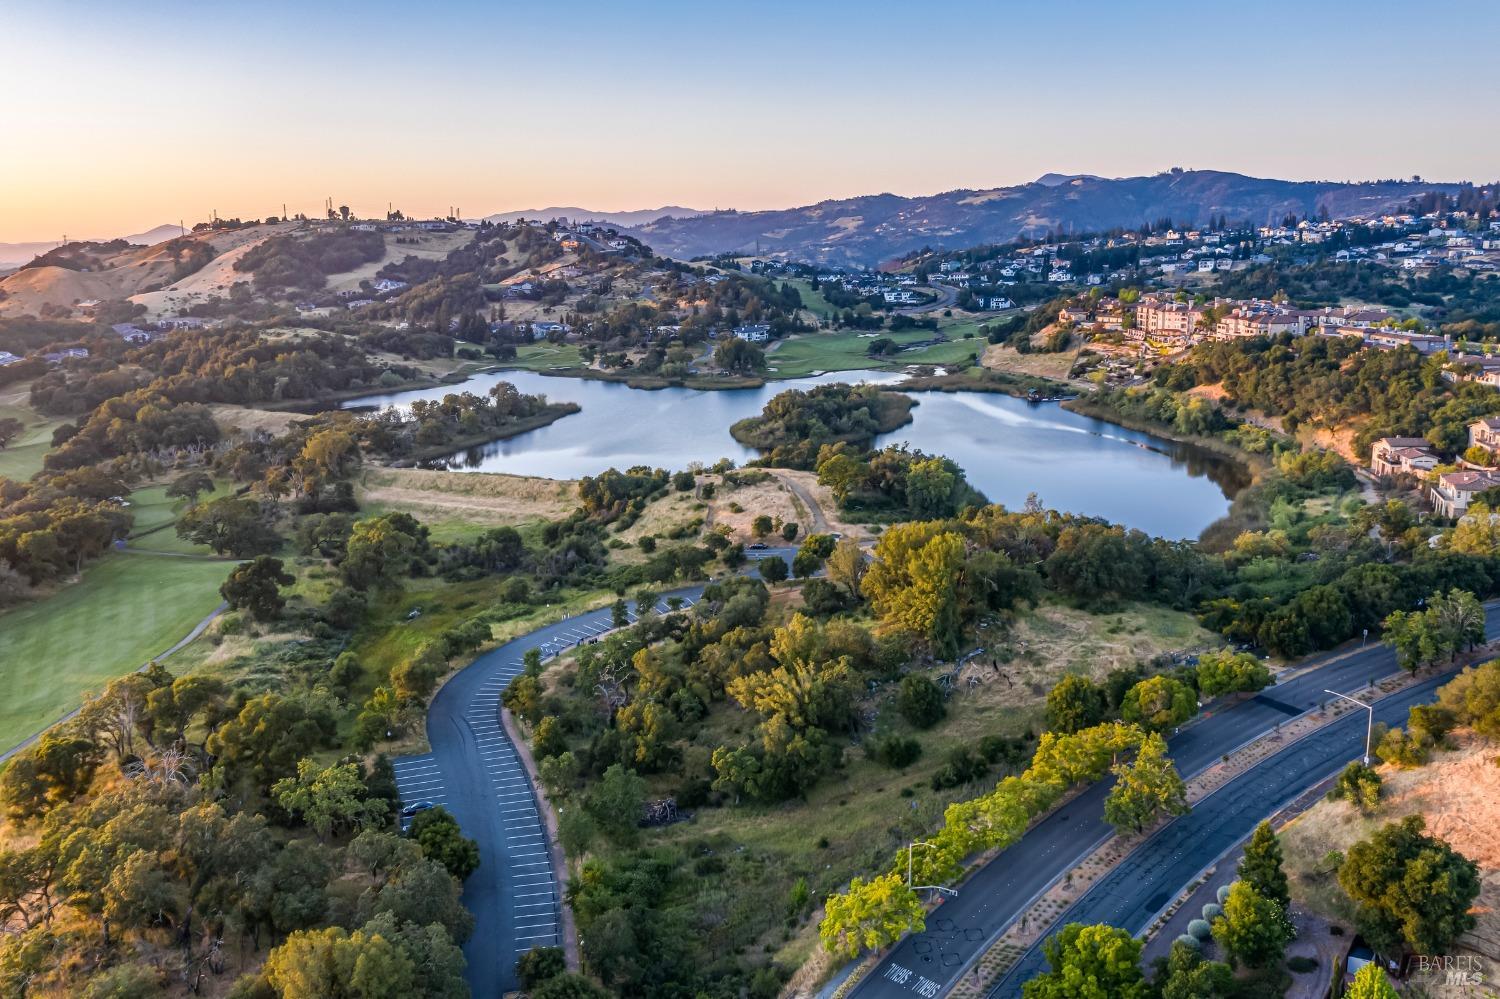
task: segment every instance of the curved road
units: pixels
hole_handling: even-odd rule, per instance
[[[1038,896],[1112,834],[1102,815],[1110,784],[1105,781],[1093,785],[1033,827],[1024,837],[960,884],[959,893],[931,915],[927,931],[902,938],[849,994],[853,997],[887,999],[944,995],[971,964]],[[1296,676],[1263,691],[1256,697],[1208,714],[1168,740],[1173,760],[1185,779],[1205,770],[1223,755],[1330,699],[1324,689],[1352,692],[1398,669],[1392,649],[1379,644],[1351,652],[1316,657]],[[1141,906],[1164,893],[1170,897],[1238,837],[1221,846],[1206,846],[1195,852],[1190,874],[1175,882],[1155,880],[1165,876],[1152,864],[1135,868],[1130,883],[1135,893],[1147,896]],[[1286,769],[1284,776],[1302,790],[1329,775],[1290,749],[1277,758]],[[1227,801],[1249,808],[1247,832],[1281,802],[1262,808],[1258,800],[1221,792],[1197,806],[1216,816]],[[1401,718],[1405,709],[1389,706],[1412,702],[1407,697],[1431,696],[1431,684],[1424,684],[1379,703]],[[1486,606],[1486,634],[1492,639],[1500,635],[1500,605]],[[1177,827],[1194,828],[1185,817],[1172,824],[1147,846]],[[1353,755],[1340,748],[1335,754],[1340,767]],[[1264,763],[1249,773],[1264,775]]]
[[[523,670],[522,657],[529,649],[540,648],[545,658],[602,635],[612,628],[612,609],[605,607],[548,625],[487,652],[449,679],[433,698],[426,722],[431,752],[392,761],[403,805],[424,801],[443,806],[456,817],[465,834],[479,842],[481,865],[465,882],[462,900],[475,918],[474,932],[463,948],[467,963],[465,975],[475,999],[495,999],[518,986],[514,968],[518,956],[535,946],[560,946],[561,874],[550,863],[545,829],[533,788],[499,720],[499,698],[506,685]],[[663,611],[674,596],[690,606],[699,599],[706,583],[664,593],[657,607]],[[796,549],[777,548],[748,553],[752,559],[777,556],[788,560]]]

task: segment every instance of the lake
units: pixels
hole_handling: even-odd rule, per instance
[[[1097,516],[1167,538],[1192,538],[1225,513],[1234,494],[1248,482],[1241,465],[1208,451],[1069,412],[1055,403],[1033,403],[1001,394],[970,392],[914,392],[913,423],[877,439],[877,447],[902,441],[925,452],[947,455],[964,468],[970,481],[991,500],[1017,510],[1034,491],[1048,508]],[[582,411],[540,429],[458,453],[445,460],[456,471],[500,472],[556,478],[575,478],[638,465],[678,470],[694,462],[710,464],[725,456],[741,465],[759,454],[733,440],[728,429],[736,420],[759,414],[765,402],[780,391],[834,382],[900,383],[904,375],[892,372],[840,372],[770,383],[759,388],[709,391],[678,388],[639,390],[617,383],[507,371],[477,375],[463,384],[367,396],[344,403],[345,408],[403,406],[416,399],[438,399],[457,390],[484,394],[496,381],[512,381],[522,392],[580,404]]]

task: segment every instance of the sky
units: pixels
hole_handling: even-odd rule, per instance
[[[880,192],[914,195],[1024,183],[1046,172],[1133,176],[1181,166],[1296,179],[1500,179],[1500,131],[1493,126],[1500,81],[1486,54],[1500,24],[1500,4],[1471,0],[1389,1],[955,0],[935,5],[863,0],[758,0],[752,3],[573,0],[520,4],[502,0],[219,0],[5,0],[0,53],[0,242],[123,235],[182,220],[320,211],[326,196],[367,216],[393,205],[418,218],[460,208],[465,216],[558,205],[610,210],[676,205],[753,210]]]

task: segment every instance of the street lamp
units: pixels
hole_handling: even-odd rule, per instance
[[[921,841],[914,841],[908,844],[908,872],[907,885],[909,890],[934,889],[943,894],[957,896],[957,890],[938,885],[913,886],[913,852],[917,846],[938,849],[937,845],[929,842]]]
[[[1371,758],[1371,744],[1373,725],[1373,706],[1349,695],[1325,689],[1326,693],[1353,703],[1367,710],[1368,714],[1367,725],[1367,735],[1365,751],[1363,758],[1364,765],[1369,767]]]

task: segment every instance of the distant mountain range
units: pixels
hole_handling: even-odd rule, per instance
[[[10,243],[0,243],[0,270],[12,269],[22,266],[36,257],[58,246],[60,240]],[[123,237],[128,243],[149,246],[176,237],[181,234],[180,226],[163,224],[145,232]],[[106,242],[116,237],[104,237],[93,241]]]
[[[1204,224],[1218,216],[1259,225],[1326,211],[1330,217],[1348,217],[1401,207],[1413,197],[1431,191],[1455,192],[1461,184],[1383,181],[1364,183],[1305,182],[1265,179],[1218,171],[1175,171],[1152,176],[1112,179],[1083,175],[1047,174],[1034,183],[986,190],[959,190],[921,198],[883,194],[828,201],[800,208],[750,212],[720,211],[687,217],[665,217],[637,226],[633,233],[661,254],[684,257],[734,252],[773,254],[793,259],[839,265],[874,266],[919,248],[958,249],[1055,231],[1082,232],[1135,227],[1169,217],[1178,225]]]
[[[612,212],[573,207],[553,207],[500,213],[484,216],[487,221],[498,223],[510,223],[519,219],[546,220],[563,217],[575,222],[587,221],[600,222],[623,227],[637,227],[646,225],[667,217],[687,218],[705,214],[702,210],[676,206],[665,206],[660,208]]]

